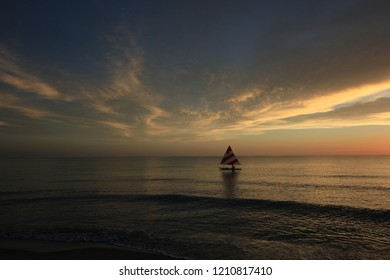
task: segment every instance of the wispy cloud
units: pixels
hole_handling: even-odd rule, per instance
[[[49,122],[64,123],[77,126],[78,127],[91,127],[91,124],[96,122],[94,120],[87,118],[81,117],[77,115],[70,115],[62,113],[56,112],[47,108],[44,106],[39,106],[30,104],[21,98],[9,93],[0,90],[0,108],[3,112],[6,111],[10,112],[14,114],[20,115],[33,120],[38,120],[42,122]],[[15,126],[15,124],[12,125]]]
[[[22,91],[33,92],[38,94],[46,98],[52,99],[56,99],[60,97],[60,93],[56,90],[45,83],[41,82],[34,77],[21,72],[17,73],[13,72],[12,74],[0,73],[0,77],[1,81],[10,85]]]
[[[111,49],[107,56],[107,70],[109,77],[107,83],[95,88],[84,88],[83,91],[91,108],[105,115],[104,119],[101,123],[113,129],[117,129],[121,135],[128,137],[136,135],[130,132],[130,128],[138,126],[138,134],[153,135],[157,135],[166,132],[166,127],[159,121],[170,116],[167,110],[163,109],[160,104],[162,100],[162,96],[149,90],[144,84],[143,79],[143,52],[137,43],[133,35],[124,32],[116,35],[111,35],[108,39]],[[116,106],[111,105],[115,102]]]
[[[225,100],[227,101],[225,102],[234,103],[234,105],[237,105],[237,103],[241,103],[246,102],[253,101],[255,98],[260,96],[262,91],[259,89],[252,89],[240,93],[236,96],[231,97]]]
[[[0,81],[13,87],[23,92],[28,92],[37,94],[44,98],[51,99],[56,99],[69,100],[73,99],[70,96],[62,94],[56,89],[33,74],[29,73],[22,69],[18,60],[15,55],[11,54],[6,48],[0,45]]]
[[[390,81],[369,85],[367,85],[312,98],[304,99],[276,102],[268,106],[261,106],[257,109],[248,110],[241,118],[226,127],[217,129],[216,133],[256,134],[271,130],[284,129],[322,128],[367,125],[390,124],[390,122],[384,117],[390,110],[390,106],[388,98],[378,97],[378,92],[382,92],[390,88]],[[381,118],[376,118],[380,114]],[[363,102],[360,100],[367,100]]]
[[[0,120],[0,126],[12,126],[10,123]]]
[[[171,130],[170,127],[172,125],[163,124],[161,121],[162,119],[166,119],[171,116],[171,114],[163,109],[156,106],[146,106],[149,112],[147,114],[144,118],[144,123],[145,123],[147,127],[145,132],[150,135],[160,135],[168,132]]]
[[[104,100],[97,100],[95,97],[93,101],[92,101],[90,106],[97,111],[101,113],[108,114],[106,115],[117,116],[121,114],[112,107],[106,104],[105,104]]]
[[[0,93],[0,108],[6,109],[23,115],[29,118],[38,119],[42,119],[57,116],[57,115],[51,112],[44,109],[34,107],[30,105],[26,104],[20,99],[13,95],[1,92]]]
[[[123,136],[125,137],[129,137],[133,136],[133,134],[132,130],[133,126],[124,123],[112,121],[98,121],[98,123],[108,127],[119,133]]]

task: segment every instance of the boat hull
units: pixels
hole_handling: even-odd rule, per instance
[[[231,170],[229,171],[241,170],[241,168],[238,168],[234,167],[236,168],[226,167],[219,167],[220,170]]]

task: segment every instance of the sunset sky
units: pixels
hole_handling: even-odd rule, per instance
[[[0,156],[99,156],[222,155],[229,144],[238,155],[347,155],[390,154],[390,1],[244,1],[146,1],[21,1],[13,0],[0,3]]]

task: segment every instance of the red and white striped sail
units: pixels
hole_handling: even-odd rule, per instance
[[[229,146],[226,151],[225,154],[222,159],[220,164],[227,165],[240,165],[240,163],[234,154],[230,146]]]

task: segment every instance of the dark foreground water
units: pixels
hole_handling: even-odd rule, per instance
[[[244,169],[235,173],[218,171],[219,157],[137,158],[16,159],[0,159],[0,237],[29,238],[44,240],[100,242],[149,251],[161,252],[173,256],[194,259],[390,259],[390,157],[240,157]]]

